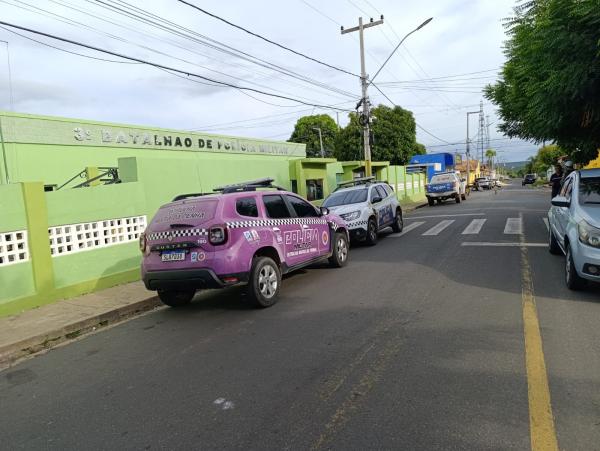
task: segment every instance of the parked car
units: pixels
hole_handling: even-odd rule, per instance
[[[159,209],[140,239],[140,248],[143,254],[142,267],[142,278],[147,289],[156,290],[162,302],[174,308],[189,303],[198,289],[209,288],[220,288],[238,284],[247,284],[247,295],[259,307],[269,307],[276,302],[280,291],[281,275],[327,258],[332,266],[341,267],[347,264],[349,238],[345,222],[325,208],[317,208],[298,195],[273,186],[271,178],[220,187],[214,194],[204,195],[192,194],[179,196]]]
[[[474,186],[476,190],[478,190],[491,189],[493,186],[493,182],[487,177],[480,177],[475,179]]]
[[[426,197],[430,206],[434,206],[435,200],[439,205],[443,201],[450,198],[455,199],[456,203],[460,203],[462,200],[466,200],[466,185],[465,181],[461,180],[456,173],[449,172],[440,174],[434,175],[426,186]]]
[[[553,254],[562,254],[566,255],[565,274],[566,285],[571,289],[581,289],[587,281],[600,282],[600,169],[588,169],[573,172],[565,181],[558,196],[552,198],[552,206],[548,214],[549,224],[549,251]]]
[[[522,182],[522,186],[524,186],[528,184],[534,184],[537,179],[537,178],[535,174],[526,174]]]
[[[346,221],[350,237],[353,241],[364,241],[370,245],[376,244],[379,231],[390,226],[395,233],[401,232],[403,228],[403,220],[402,211],[398,200],[392,188],[386,183],[377,181],[372,177],[366,177],[339,184],[338,188],[324,200],[322,205]]]

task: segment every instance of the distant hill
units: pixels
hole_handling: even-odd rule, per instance
[[[502,163],[502,166],[505,167],[510,170],[517,170],[525,167],[528,162],[526,161],[521,161],[517,162],[512,162]]]

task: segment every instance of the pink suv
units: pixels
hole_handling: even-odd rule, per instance
[[[348,261],[348,232],[344,221],[324,208],[319,209],[297,195],[272,185],[271,178],[222,187],[207,195],[195,194],[178,196],[174,201],[161,207],[140,239],[140,248],[143,254],[142,277],[148,290],[156,290],[162,302],[173,307],[184,305],[192,300],[196,291],[203,288],[220,288],[246,282],[249,297],[260,307],[269,307],[277,301],[281,283],[281,275],[327,258],[333,267],[343,267]]]

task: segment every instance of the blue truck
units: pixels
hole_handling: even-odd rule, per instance
[[[426,195],[429,205],[433,206],[436,201],[439,205],[445,200],[450,198],[454,199],[456,203],[461,203],[462,200],[466,200],[466,181],[461,179],[457,173],[453,172],[448,172],[434,175],[426,186]]]

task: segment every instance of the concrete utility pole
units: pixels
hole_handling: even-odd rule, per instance
[[[323,158],[325,157],[323,144],[322,136],[322,132],[320,127],[313,127],[314,130],[318,131],[320,144],[320,148],[321,158]]]
[[[357,31],[359,32],[361,67],[361,74],[360,78],[362,91],[362,97],[359,105],[362,105],[362,113],[359,117],[359,121],[363,127],[363,143],[365,163],[365,176],[369,177],[372,173],[371,166],[370,131],[370,108],[367,90],[368,86],[368,76],[366,72],[364,50],[364,42],[363,29],[383,24],[384,19],[382,14],[379,21],[375,21],[371,18],[369,24],[363,24],[363,19],[359,16],[359,25],[355,27],[347,29],[341,28],[341,34],[351,33]]]
[[[467,185],[469,184],[470,180],[470,144],[469,123],[469,115],[474,114],[479,114],[479,111],[476,111],[472,112],[467,112],[467,127],[466,146],[467,168]]]

